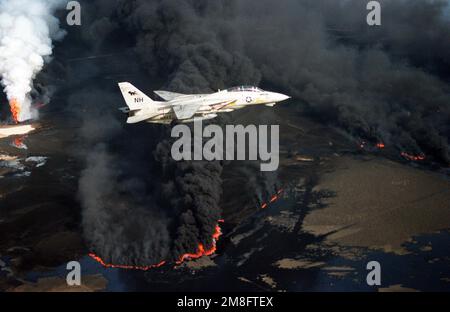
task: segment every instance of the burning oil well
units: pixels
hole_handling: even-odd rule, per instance
[[[65,2],[60,0],[39,0],[31,2],[22,0],[8,0],[0,2],[0,69],[1,83],[8,99],[13,119],[16,123],[36,117],[36,111],[32,108],[30,93],[33,89],[33,81],[37,74],[42,70],[52,53],[52,41],[62,39],[65,33],[59,27],[59,20],[53,15],[57,9],[64,7]]]

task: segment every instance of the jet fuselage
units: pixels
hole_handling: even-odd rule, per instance
[[[181,122],[190,122],[197,118],[202,119],[211,119],[216,117],[220,113],[230,112],[252,105],[262,105],[273,106],[279,102],[286,100],[289,96],[279,93],[265,91],[255,87],[242,86],[219,91],[211,94],[182,94],[165,91],[155,91],[156,94],[166,101],[153,101],[148,97],[129,83],[120,83],[119,85],[128,107],[121,110],[129,114],[128,123],[134,123],[144,121],[154,123],[163,123],[168,124],[175,120]]]

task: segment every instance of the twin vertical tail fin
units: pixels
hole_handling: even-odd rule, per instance
[[[158,104],[146,95],[131,84],[127,82],[122,82],[118,84],[127,106],[128,106],[128,111],[133,111],[142,109],[149,106],[153,104]],[[125,112],[126,108],[121,110]]]

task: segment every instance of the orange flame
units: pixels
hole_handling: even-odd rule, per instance
[[[166,263],[165,261],[161,261],[160,263],[152,265],[144,266],[125,265],[105,263],[103,259],[95,254],[93,253],[89,253],[88,256],[100,263],[103,267],[108,268],[109,268],[132,269],[146,271],[153,268],[157,268],[162,266]]]
[[[194,253],[188,253],[181,255],[179,259],[176,263],[178,265],[182,263],[186,260],[198,259],[199,258],[205,256],[209,256],[215,253],[216,249],[217,249],[216,244],[217,240],[219,239],[222,234],[221,229],[218,224],[217,226],[216,224],[214,235],[213,233],[213,243],[210,249],[205,249],[205,248],[202,243],[199,244],[196,252]]]
[[[281,190],[278,190],[276,194],[275,194],[270,198],[269,203],[263,203],[261,206],[261,209],[264,209],[268,207],[268,204],[269,204],[273,203],[279,199],[283,191],[283,189],[279,189]]]
[[[204,246],[200,242],[196,253],[187,253],[182,255],[176,263],[178,265],[182,263],[186,260],[190,260],[199,258],[203,256],[209,256],[215,253],[217,248],[216,243],[222,234],[220,226],[216,224],[215,231],[212,236],[213,240],[212,248],[205,250]],[[166,261],[164,260],[156,264],[145,266],[126,265],[106,263],[103,259],[94,253],[90,253],[87,255],[96,261],[106,268],[114,268],[135,270],[139,270],[146,271],[154,268],[158,268],[166,264]],[[217,221],[222,224],[225,220],[221,219]]]
[[[361,149],[365,149],[368,144],[369,143],[365,141],[361,141],[359,144],[359,146]],[[375,146],[376,147],[380,149],[384,149],[386,147],[384,143],[380,141],[381,142],[376,143]]]
[[[15,99],[11,99],[9,102],[10,108],[14,122],[17,123],[19,123],[19,118],[21,110],[20,103]]]
[[[13,139],[11,143],[12,145],[13,146],[19,149],[27,149],[27,147],[24,143],[24,141],[26,137],[24,136],[18,136]]]
[[[401,152],[401,156],[402,156],[407,159],[411,161],[422,161],[426,159],[425,155],[422,154],[418,155],[412,155],[405,152]]]

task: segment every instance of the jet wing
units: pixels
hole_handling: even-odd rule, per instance
[[[200,101],[196,103],[177,105],[172,106],[172,108],[178,120],[179,119],[180,120],[192,118],[198,110],[203,104]]]
[[[172,92],[166,91],[154,91],[155,95],[156,94],[163,99],[167,101],[170,101],[176,98],[184,95],[184,94]]]
[[[203,106],[209,106],[210,112],[215,112],[225,108],[228,108],[236,103],[236,100],[226,101],[217,101],[217,99],[193,99],[191,100],[181,102],[183,103],[173,105],[172,108],[178,120],[179,119],[188,119],[192,118],[199,109]],[[232,106],[230,109],[232,110]]]

